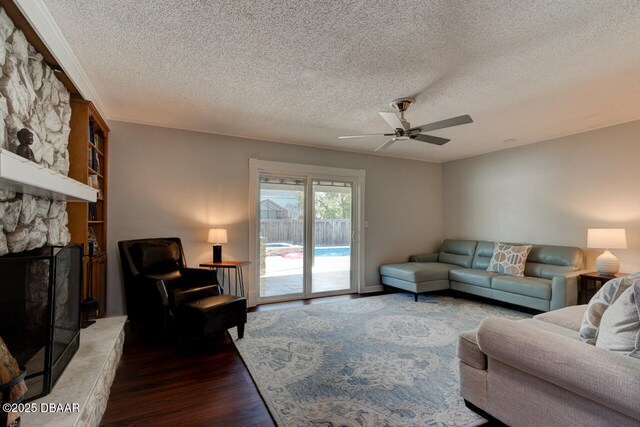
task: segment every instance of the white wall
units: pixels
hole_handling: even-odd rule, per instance
[[[611,251],[621,260],[621,272],[640,271],[640,120],[629,123],[443,164],[444,190],[444,237],[527,242],[586,247],[587,228],[627,228],[628,249]],[[592,268],[595,259],[602,251],[586,250],[588,265]]]
[[[405,261],[410,254],[436,250],[442,240],[442,166],[438,164],[290,145],[118,122],[110,122],[109,174],[108,281],[108,315],[122,314],[124,304],[117,241],[122,240],[149,237],[177,236],[182,238],[188,262],[192,267],[211,258],[211,246],[206,241],[207,230],[214,226],[228,229],[229,243],[222,248],[225,259],[248,259],[249,226],[248,222],[249,158],[275,161],[366,170],[365,212],[368,223],[365,242],[365,279],[367,286],[379,285],[378,267],[383,263]]]

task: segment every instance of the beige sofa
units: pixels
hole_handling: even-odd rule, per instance
[[[476,330],[464,332],[459,337],[458,349],[460,382],[460,392],[468,406],[478,412],[487,414],[510,426],[640,426],[640,359],[618,354],[581,342],[578,333],[586,305],[580,305],[540,314],[531,319],[515,320],[492,317],[485,319]]]

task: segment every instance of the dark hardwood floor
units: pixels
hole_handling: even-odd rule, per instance
[[[152,425],[156,426],[173,425],[206,426],[274,426],[273,420],[242,360],[228,335],[212,341],[205,345],[185,347],[174,343],[163,343],[146,340],[135,330],[127,325],[123,354],[112,386],[107,408],[101,426]],[[271,310],[286,307],[320,303],[362,297],[358,295],[341,296],[264,305],[249,310],[254,311]]]

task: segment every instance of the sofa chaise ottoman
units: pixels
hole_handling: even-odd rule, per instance
[[[577,279],[584,265],[584,254],[580,248],[574,247],[543,245],[533,245],[526,262],[524,277],[504,275],[486,271],[494,251],[494,242],[483,241],[446,239],[443,243],[438,253],[415,255],[411,256],[408,263],[382,265],[380,269],[381,284],[393,287],[414,293],[416,302],[419,293],[448,289],[459,291],[530,308],[541,311],[547,311],[577,304]]]

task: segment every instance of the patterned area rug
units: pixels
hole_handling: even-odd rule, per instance
[[[391,294],[338,302],[269,311],[250,313],[243,340],[236,340],[235,327],[231,332],[236,346],[277,424],[281,426],[463,426],[480,424],[485,420],[466,408],[459,394],[456,349],[458,332],[474,328],[487,316],[530,317],[526,314],[500,307],[451,297],[421,297],[416,304],[410,294]]]

